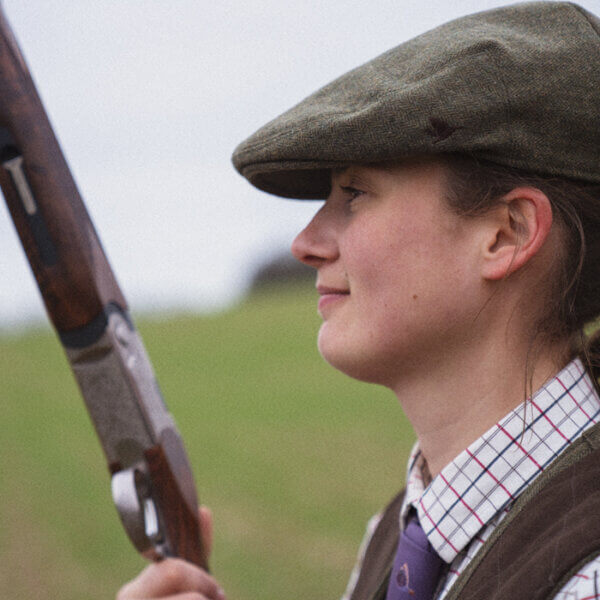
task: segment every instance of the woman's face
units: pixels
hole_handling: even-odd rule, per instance
[[[300,261],[317,268],[317,288],[320,295],[318,310],[323,319],[318,338],[319,349],[324,358],[335,367],[356,378],[394,387],[398,378],[417,369],[425,369],[431,360],[439,361],[458,344],[464,345],[472,332],[475,318],[484,301],[481,280],[478,274],[480,240],[477,219],[460,218],[448,209],[444,200],[445,182],[445,166],[430,160],[408,162],[392,169],[357,166],[333,174],[331,193],[324,205],[292,244],[292,252]]]

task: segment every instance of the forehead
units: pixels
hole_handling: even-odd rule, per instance
[[[445,187],[448,180],[449,168],[443,159],[434,157],[417,157],[400,161],[372,164],[357,164],[331,170],[331,182],[332,186],[338,185],[343,186],[358,185],[383,187],[398,186],[404,186],[418,182],[432,184]]]

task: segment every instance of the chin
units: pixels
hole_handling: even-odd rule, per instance
[[[387,378],[381,371],[382,361],[378,361],[374,358],[374,354],[370,354],[364,350],[364,346],[358,345],[361,350],[353,350],[351,345],[347,339],[330,339],[330,336],[323,334],[323,327],[319,333],[318,344],[318,348],[321,355],[325,361],[337,370],[355,379],[365,382],[386,385]]]

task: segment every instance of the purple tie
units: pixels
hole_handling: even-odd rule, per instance
[[[419,523],[418,516],[414,514],[409,520],[405,529],[401,532],[397,551],[387,591],[386,600],[432,600],[441,572],[443,561],[432,547]]]

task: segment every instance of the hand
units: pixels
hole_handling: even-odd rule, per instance
[[[134,579],[126,584],[119,590],[116,600],[226,600],[226,596],[216,580],[204,570],[197,566],[178,558],[170,558],[149,565]],[[202,538],[206,545],[207,554],[210,554],[212,543],[212,516],[210,510],[206,507],[200,507],[199,512],[199,519]]]

